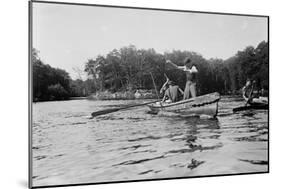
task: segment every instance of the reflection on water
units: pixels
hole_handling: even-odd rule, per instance
[[[264,172],[268,170],[268,111],[262,110],[249,111],[232,114],[232,108],[245,104],[238,98],[224,97],[219,104],[219,116],[215,119],[186,118],[159,116],[146,113],[148,108],[144,107],[118,112],[89,119],[91,112],[112,107],[119,107],[125,104],[139,103],[144,101],[92,101],[82,100],[35,103],[33,107],[33,181],[35,186],[102,182],[128,180],[194,176],[259,172]]]

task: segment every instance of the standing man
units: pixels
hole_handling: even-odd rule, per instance
[[[186,83],[185,87],[183,100],[188,99],[190,94],[191,94],[191,97],[196,97],[196,75],[198,72],[197,67],[196,69],[195,65],[191,65],[191,61],[189,57],[186,57],[184,61],[184,66],[178,66],[170,61],[171,60],[168,60],[165,62],[171,65],[175,68],[179,69],[185,72],[186,74]]]

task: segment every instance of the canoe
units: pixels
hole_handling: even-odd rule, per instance
[[[268,103],[250,103],[249,105],[238,107],[233,109],[233,112],[243,111],[248,110],[268,110],[269,108],[269,107]]]
[[[264,104],[260,105],[254,105],[244,106],[238,107],[233,109],[233,113],[234,112],[249,110],[267,110],[269,109],[269,105],[267,104]]]
[[[157,114],[160,112],[171,113],[177,115],[190,117],[191,116],[198,116],[205,115],[213,117],[217,117],[216,116],[218,112],[218,103],[220,99],[220,94],[216,92],[215,93],[211,93],[206,95],[200,96],[193,98],[176,102],[174,103],[157,103],[149,105],[148,104],[149,109],[150,107],[151,113]]]
[[[247,103],[249,104],[244,106],[238,107],[233,109],[233,112],[235,112],[249,110],[267,110],[269,109],[268,98],[264,97],[259,97],[261,98],[255,98],[251,101],[253,102]]]
[[[268,97],[261,97],[257,98],[253,98],[251,102],[249,103],[252,104],[259,105],[268,104]],[[246,99],[244,100],[248,101],[248,99]]]

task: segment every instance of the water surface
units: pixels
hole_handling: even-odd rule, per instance
[[[234,97],[223,97],[219,104],[219,116],[215,119],[185,118],[153,115],[148,113],[148,107],[140,107],[97,117],[89,120],[91,112],[128,104],[147,102],[142,100],[98,101],[79,100],[33,103],[33,144],[32,148],[33,156],[33,186],[105,182],[115,181],[194,176],[243,173],[264,172],[268,171],[268,110],[251,110],[233,114],[231,109],[245,104],[241,99]]]

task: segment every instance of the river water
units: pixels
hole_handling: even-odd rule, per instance
[[[251,110],[233,114],[232,108],[245,105],[241,98],[227,96],[221,98],[217,119],[169,117],[164,115],[160,116],[147,113],[149,109],[145,106],[105,115],[90,119],[91,112],[119,106],[126,104],[142,103],[147,101],[140,100],[100,101],[79,100],[33,103],[33,126],[32,131],[33,142],[32,146],[33,172],[33,186],[90,183],[135,180],[198,176],[224,174],[268,172],[268,110]]]

